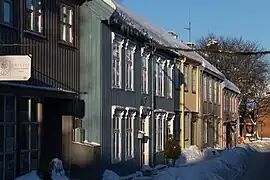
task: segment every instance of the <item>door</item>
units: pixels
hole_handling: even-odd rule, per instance
[[[150,137],[149,126],[149,118],[151,117],[147,116],[144,118],[142,118],[141,123],[141,130],[143,131],[146,138],[145,137],[142,141],[141,139],[141,165],[148,165],[150,164],[149,160],[150,162],[149,156],[150,158],[150,143],[148,138],[146,137]]]

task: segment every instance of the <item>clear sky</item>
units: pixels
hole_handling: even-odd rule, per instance
[[[183,28],[188,27],[189,15],[189,6],[190,8],[190,12],[192,27],[192,41],[196,40],[200,37],[208,34],[208,32],[212,32],[218,35],[227,36],[243,37],[245,39],[259,42],[264,48],[270,49],[270,0],[192,0],[122,0],[122,3],[131,10],[143,16],[153,23],[164,29],[176,32],[181,40],[188,41],[188,31]]]

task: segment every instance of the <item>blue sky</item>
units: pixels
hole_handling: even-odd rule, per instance
[[[227,36],[243,37],[245,39],[259,42],[264,48],[270,49],[270,1],[268,0],[223,0],[167,0],[122,0],[122,3],[128,7],[131,10],[143,16],[153,23],[167,30],[171,30],[179,34],[180,39],[187,41],[188,39],[188,31],[183,28],[188,27],[189,13],[189,6],[191,11],[192,33],[192,41],[196,40],[200,37],[208,34],[208,32],[212,32],[218,35]]]

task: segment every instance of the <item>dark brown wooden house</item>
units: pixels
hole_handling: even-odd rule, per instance
[[[0,82],[0,179],[11,180],[34,169],[40,167],[47,168],[50,160],[55,157],[66,159],[70,152],[70,141],[66,136],[70,137],[70,128],[65,127],[71,127],[74,115],[75,103],[79,93],[79,71],[78,26],[78,7],[82,1],[76,0],[10,0],[0,0],[0,56],[13,55],[30,55],[32,59],[31,78],[26,82]],[[67,160],[64,165],[68,167],[69,163]],[[62,144],[65,144],[65,148],[62,148]]]

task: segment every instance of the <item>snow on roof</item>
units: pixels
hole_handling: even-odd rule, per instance
[[[112,15],[110,19],[111,22],[122,25],[121,26],[121,28],[127,29],[129,31],[140,34],[147,38],[152,40],[161,45],[177,48],[186,49],[191,49],[187,45],[180,41],[181,40],[176,39],[166,31],[163,29],[156,26],[147,20],[145,18],[138,15],[128,9],[119,3],[115,1],[112,2],[116,5],[116,9]],[[225,76],[206,60],[196,52],[178,51],[179,53],[180,54],[191,59],[199,62],[205,64],[205,68],[206,68],[222,77],[224,77]]]
[[[240,94],[240,91],[238,87],[233,83],[227,79],[225,79],[223,83],[224,83],[224,85],[226,88],[231,90],[235,92]]]

